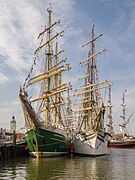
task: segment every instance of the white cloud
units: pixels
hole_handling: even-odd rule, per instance
[[[17,0],[19,1],[14,0],[8,1],[10,0],[4,0],[6,1],[1,1],[0,6],[1,11],[0,12],[0,50],[1,58],[0,71],[1,69],[0,76],[0,85],[5,85],[6,91],[4,91],[4,87],[1,91],[1,96],[10,98],[10,102],[8,103],[6,98],[7,103],[3,102],[0,106],[0,113],[2,121],[0,122],[0,126],[9,126],[9,122],[14,114],[18,122],[19,126],[23,126],[24,122],[21,106],[18,99],[16,100],[19,94],[15,94],[19,88],[15,89],[17,87],[18,81],[24,82],[30,68],[31,64],[33,61],[33,54],[35,50],[38,43],[37,38],[38,34],[43,30],[45,25],[47,21],[47,10],[50,0],[44,1],[40,0]],[[72,14],[74,1],[70,0],[63,0],[65,1],[57,0],[52,0],[52,9],[54,13],[53,19],[57,20],[62,18],[61,24],[66,20],[69,24],[69,20],[72,16]],[[5,94],[9,88],[9,86],[6,86],[9,81],[11,83],[11,79],[12,81],[8,95]],[[16,90],[13,92],[13,88]],[[24,74],[26,75],[24,78]]]
[[[0,85],[5,85],[8,81],[9,83],[10,78],[7,76],[1,73],[0,74]]]
[[[8,89],[7,83],[12,80],[15,84],[11,85],[17,87],[18,81],[23,82],[27,75],[33,60],[33,54],[38,43],[37,39],[38,33],[42,31],[47,21],[47,14],[46,10],[50,2],[49,0],[43,1],[45,0],[5,0],[0,3],[0,53],[2,56],[0,63],[0,84],[3,88],[3,84]],[[102,20],[98,16],[98,11],[95,10],[97,14],[96,23],[98,26],[97,30],[104,34],[103,39],[104,46],[108,48],[108,54],[107,58],[109,69],[109,74],[113,83],[113,96],[114,112],[120,113],[121,93],[126,84],[130,81],[130,94],[127,98],[130,103],[131,112],[134,108],[134,100],[133,96],[135,87],[133,86],[134,72],[134,51],[133,51],[135,42],[134,38],[135,20],[135,13],[133,1],[125,1],[119,11],[119,3],[115,4],[114,22],[110,22],[109,26],[103,21],[104,31],[103,33],[100,29],[100,24],[97,20]],[[62,44],[65,50],[66,56],[71,63],[72,68],[69,80],[73,81],[73,87],[77,81],[78,75],[77,71],[79,62],[81,59],[83,52],[80,46],[87,41],[85,37],[89,38],[90,30],[90,24],[86,28],[88,18],[93,18],[92,13],[94,11],[89,8],[88,12],[82,9],[78,11],[78,0],[52,0],[53,20],[61,19],[61,28],[65,28],[65,32]],[[22,112],[19,100],[12,101],[5,105],[4,102],[0,106],[0,114],[4,123],[8,124],[13,114],[17,117],[20,125],[23,125],[23,119]],[[99,0],[99,2],[104,2],[108,8],[112,12],[110,4],[113,0]],[[3,97],[4,90],[0,93]],[[14,100],[18,94],[14,94]],[[129,12],[125,11],[125,6]],[[105,21],[104,13],[102,13]],[[11,96],[10,92],[7,96]],[[99,7],[96,8],[101,11]],[[82,20],[84,24],[82,25]],[[132,64],[132,67],[129,65]]]
[[[18,72],[27,68],[28,64],[27,63],[32,57],[33,52],[35,47],[36,38],[38,34],[38,30],[40,26],[41,29],[41,23],[43,20],[43,18],[39,10],[34,5],[34,3],[28,3],[31,1],[17,1],[13,0],[9,1],[6,0],[1,2],[0,7],[1,5],[0,17],[1,15],[0,26],[1,26],[0,31],[0,47],[1,53],[5,58],[4,60],[8,67],[12,68]]]
[[[36,42],[37,44],[36,38],[41,30],[43,30],[46,21],[46,17],[47,17],[45,13],[49,3],[48,2],[50,1],[43,2],[45,1],[27,1],[25,0],[21,1],[17,1],[13,0],[9,1],[6,0],[1,2],[0,23],[1,28],[0,31],[0,46],[1,54],[5,57],[4,60],[7,65],[8,66],[19,72],[27,68],[28,64],[27,62],[30,62],[32,58],[35,49]],[[71,14],[70,12],[72,8],[73,1],[63,1],[55,0],[54,3],[55,10],[54,10],[56,15],[59,16],[62,14],[62,18],[68,19],[68,17],[72,15]],[[45,12],[43,14],[43,10],[44,8]],[[45,8],[42,7],[43,4]],[[39,7],[42,8],[42,9],[37,8]]]
[[[14,100],[9,103],[4,103],[0,105],[0,116],[1,118],[0,123],[0,127],[6,128],[5,127],[9,129],[10,127],[10,121],[12,120],[12,116],[14,115],[16,119],[17,124],[17,128],[23,127],[25,124],[25,122],[23,116],[22,109],[20,105],[19,99],[15,100]]]

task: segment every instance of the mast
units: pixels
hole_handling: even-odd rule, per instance
[[[100,90],[105,89],[113,85],[109,82],[111,81],[106,80],[99,82],[98,76],[97,65],[96,57],[103,52],[107,50],[108,49],[99,50],[101,51],[97,52],[95,50],[95,40],[96,40],[103,35],[101,33],[99,36],[95,37],[95,28],[94,21],[92,21],[92,31],[91,38],[93,39],[83,45],[82,47],[84,47],[90,44],[90,49],[89,49],[87,58],[83,59],[80,63],[81,66],[87,69],[86,70],[85,76],[82,77],[78,80],[85,80],[85,81],[84,85],[80,87],[75,90],[74,96],[81,96],[78,98],[76,98],[76,100],[75,104],[82,104],[82,105],[79,109],[73,110],[75,113],[79,113],[82,120],[80,127],[80,130],[82,127],[84,131],[88,131],[90,129],[96,131],[100,128],[102,129],[103,127],[103,123],[105,108],[101,97]]]
[[[61,117],[61,93],[60,93],[57,95],[58,94],[54,95],[54,106],[55,104],[54,108],[54,125],[55,127],[57,123],[60,127]],[[57,91],[57,87],[61,87],[62,86],[61,81],[61,73],[57,74],[54,76],[54,89],[55,87]],[[59,55],[58,48],[58,40],[56,36],[56,50],[55,54],[56,52],[55,59],[55,64],[56,68],[59,62],[58,59],[58,53]],[[55,103],[56,105],[58,102],[58,108],[57,110]],[[62,52],[64,51],[59,51]]]
[[[94,71],[94,59],[92,56],[91,62],[91,66],[90,68],[90,64],[88,64],[88,73],[91,73],[90,80],[90,83],[93,84],[95,83],[94,74],[95,74]],[[92,121],[93,116],[92,115],[93,110],[91,107],[90,114],[90,127],[93,128],[93,119]],[[93,40],[91,43],[91,52],[93,56],[95,49],[95,43]],[[94,30],[95,24],[94,26],[94,21],[92,21],[92,39],[94,39],[95,35],[94,34]],[[91,102],[93,101],[93,90],[92,92],[91,90],[90,97]],[[92,108],[93,106],[92,102],[90,105]],[[91,72],[90,71],[91,68]],[[92,87],[91,88],[92,90]]]
[[[51,23],[51,12],[52,14],[51,5],[47,10],[49,14],[48,17],[48,50],[47,48],[48,52],[46,53],[47,57],[47,71],[49,71],[50,67],[51,52],[51,46],[50,42],[51,36],[51,29],[50,31]],[[46,124],[49,124],[49,97],[47,97],[46,100]],[[47,78],[46,83],[46,93],[49,93],[50,85],[50,78],[51,77]]]
[[[58,109],[58,124],[60,127],[61,117],[61,105],[60,107],[61,99],[61,93],[59,93],[58,96],[58,104],[59,102]],[[61,86],[61,73],[59,73],[58,78],[58,86]]]
[[[125,138],[125,135],[126,131],[125,133],[126,129],[126,111],[125,113],[126,109],[125,98],[125,93],[123,90],[123,97],[121,98],[122,100],[122,105],[121,103],[122,109],[122,115],[120,116],[122,119],[123,120],[122,125],[120,125],[122,128],[123,138]]]
[[[65,95],[64,94],[66,92],[72,89],[72,87],[71,84],[69,82],[64,83],[62,82],[62,73],[64,73],[65,71],[69,71],[71,68],[69,63],[66,63],[66,60],[67,58],[64,59],[59,61],[59,56],[64,50],[61,50],[59,51],[59,47],[58,47],[58,37],[62,37],[63,35],[64,30],[56,32],[53,29],[55,26],[60,23],[60,20],[57,21],[56,22],[52,23],[52,9],[51,9],[51,4],[50,4],[50,7],[47,10],[48,11],[48,22],[47,22],[47,26],[45,26],[45,29],[39,34],[38,39],[40,39],[40,43],[37,49],[36,48],[35,55],[34,64],[33,63],[27,78],[25,79],[25,82],[23,87],[23,90],[22,89],[20,89],[20,97],[24,104],[24,108],[27,109],[29,116],[31,116],[31,113],[34,118],[34,119],[30,117],[29,119],[30,119],[33,124],[36,124],[37,126],[41,126],[42,123],[39,123],[38,121],[42,121],[43,122],[43,119],[44,119],[46,125],[47,124],[48,126],[47,127],[51,127],[51,126],[57,127],[57,125],[59,125],[59,128],[63,128],[64,127],[64,123],[62,122],[63,119],[62,119],[65,114],[64,108],[61,108],[62,107],[65,106]],[[39,67],[41,67],[40,69],[35,69],[38,70],[38,71],[33,72],[33,67],[34,65],[40,65]],[[26,88],[31,88],[29,89],[30,90],[26,97]],[[45,67],[43,66],[41,67],[41,63],[44,61],[43,64],[45,64]],[[40,60],[36,63],[36,59],[39,58]],[[34,89],[34,91],[32,93],[30,91]],[[31,96],[29,96],[29,93],[31,93]],[[37,86],[36,88],[33,88],[33,87]],[[23,101],[23,100],[26,100],[26,102]],[[45,57],[45,61],[44,58],[41,57]],[[27,120],[28,121],[28,118],[26,117]],[[53,51],[54,48],[56,49]],[[39,89],[39,86],[41,89]],[[28,99],[28,97],[31,97]],[[36,90],[36,92],[34,92]],[[63,113],[61,111],[63,111]],[[37,91],[40,90],[40,91]],[[28,110],[31,109],[31,110]]]
[[[58,60],[58,55],[57,57],[58,50],[58,46],[57,37],[56,40],[56,52],[55,63],[57,68]],[[54,127],[56,127],[56,124],[57,112],[56,106],[54,106]],[[58,75],[56,74],[54,77],[54,88],[58,87],[57,86],[57,79]],[[57,95],[58,94],[54,95],[54,104],[58,103],[57,102]]]
[[[69,91],[66,93],[68,93],[67,100],[67,113],[66,111],[67,119],[67,130],[68,138],[71,139],[72,139],[74,131],[73,133],[73,117],[71,105],[71,101]]]
[[[110,135],[114,134],[113,124],[112,126],[113,123],[112,112],[111,96],[111,87],[109,87],[109,92],[108,105],[108,117],[109,121],[108,128],[108,133],[112,134]]]
[[[87,84],[93,84],[94,82],[94,65],[93,67],[94,61],[93,55],[94,53],[94,41],[91,41],[91,47],[88,53],[88,58],[82,62],[80,64],[86,61],[87,60],[92,60],[88,62],[87,67],[87,72],[88,76],[85,75],[85,87],[86,87],[84,92],[85,96],[85,98],[83,104],[84,109],[86,109],[90,107],[90,115],[88,116],[84,116],[84,127],[85,131],[89,125],[91,129],[93,127],[92,112],[93,111],[92,108],[93,104],[92,106],[93,94],[92,87],[91,85],[88,89],[87,86]],[[94,21],[92,21],[92,39],[94,39]],[[85,113],[84,111],[84,114],[87,114],[87,109]],[[82,46],[83,48],[86,44]],[[89,99],[89,104],[88,102]],[[89,44],[88,42],[87,44]]]

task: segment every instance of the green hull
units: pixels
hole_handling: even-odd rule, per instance
[[[71,143],[67,141],[63,135],[59,133],[54,132],[47,130],[39,128],[34,129],[36,130],[31,130],[27,132],[27,143],[30,153],[30,155],[37,157],[43,157],[58,156],[63,155],[69,153],[70,153],[70,149]]]

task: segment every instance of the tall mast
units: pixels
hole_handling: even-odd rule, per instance
[[[94,66],[95,68],[94,63],[95,58],[93,57],[92,56],[92,61],[90,62],[92,62],[91,67],[91,84],[95,83],[94,72]],[[91,46],[91,51],[92,55],[95,53],[95,41],[92,41]],[[92,22],[92,39],[96,38],[95,37],[94,30],[95,27],[94,23],[94,19]]]
[[[108,133],[112,134],[110,135],[114,134],[114,131],[112,123],[113,124],[112,114],[112,110],[111,97],[111,87],[109,87],[109,92],[108,105],[108,117],[109,121],[108,128]]]
[[[56,39],[56,49],[55,54],[56,52],[55,62],[57,68],[58,60],[58,54],[57,56],[58,50],[58,45],[57,36]],[[56,128],[56,123],[57,113],[57,109],[55,105],[54,108],[54,125]],[[54,78],[54,88],[56,88],[58,83],[57,80],[58,82],[58,75],[55,75]],[[57,95],[55,95],[54,98],[54,104],[58,103],[57,102]]]
[[[91,62],[91,72],[88,73],[92,73],[91,74],[90,78],[91,76],[90,83],[93,84],[95,83],[94,78],[94,58],[92,57]],[[93,119],[92,113],[93,109],[91,108],[90,113],[90,127],[93,128],[93,122],[92,117]],[[91,46],[91,52],[93,56],[95,49],[95,45],[94,41],[92,41]],[[94,30],[95,24],[94,26],[94,21],[92,21],[92,39],[94,39],[95,35],[94,34]],[[91,103],[90,103],[92,108],[93,105],[92,103],[93,99],[93,92],[91,91],[90,95]],[[92,89],[92,87],[90,88]]]
[[[46,53],[47,57],[47,71],[49,71],[50,67],[51,52],[51,46],[50,42],[51,36],[51,29],[50,31],[51,23],[51,14],[52,12],[51,7],[51,3],[50,6],[47,10],[49,14],[48,17],[48,50],[47,48],[48,52]],[[49,97],[47,97],[46,102],[46,123],[49,124]],[[49,93],[50,85],[50,78],[47,78],[46,83],[46,92]]]
[[[122,116],[120,116],[123,120],[122,125],[123,139],[125,136],[125,130],[126,126],[125,128],[126,122],[126,118],[125,120],[126,116],[126,112],[125,114],[126,109],[125,98],[125,93],[123,90],[122,104],[122,108],[123,106],[122,111]]]
[[[84,47],[90,44],[90,49],[89,49],[87,58],[83,59],[80,63],[81,64],[86,68],[86,72],[85,76],[82,77],[78,80],[83,80],[84,78],[85,82],[84,85],[79,88],[75,89],[77,90],[75,91],[79,93],[75,93],[74,96],[83,96],[75,100],[82,100],[79,102],[76,101],[75,105],[76,104],[82,104],[83,107],[72,111],[79,113],[80,111],[80,116],[82,119],[82,123],[80,124],[80,128],[83,128],[83,130],[88,131],[89,129],[93,129],[95,131],[100,128],[103,128],[103,122],[105,107],[103,103],[101,105],[101,100],[99,91],[102,89],[107,88],[112,85],[108,80],[107,80],[100,82],[98,80],[97,68],[96,63],[96,56],[97,56],[108,49],[106,49],[100,50],[100,51],[96,53],[95,50],[95,40],[96,40],[103,35],[101,33],[99,36],[95,37],[95,28],[94,21],[92,21],[92,31],[91,38],[92,38],[89,42],[85,43],[82,47]],[[101,121],[98,120],[101,119]],[[103,86],[101,85],[104,84]]]
[[[61,105],[60,107],[61,99],[61,93],[59,93],[58,96],[58,104],[59,102],[58,111],[58,123],[60,126],[61,120]],[[61,73],[59,73],[58,78],[58,86],[62,85],[61,84]]]
[[[73,116],[71,108],[71,101],[69,91],[66,93],[68,93],[67,102],[67,113],[66,111],[67,119],[67,130],[69,138],[70,140],[73,136],[73,121],[72,123],[73,117],[72,119]]]
[[[42,67],[38,72],[32,73],[33,69],[33,66],[37,64],[34,58],[34,63],[31,68],[29,73],[28,76],[25,81],[24,86],[26,88],[36,85],[41,87],[41,90],[35,93],[31,96],[30,100],[31,104],[27,103],[31,106],[32,103],[32,105],[36,106],[37,104],[36,112],[37,117],[32,119],[32,122],[40,127],[40,123],[37,121],[41,118],[40,117],[44,118],[45,124],[56,127],[58,124],[61,128],[65,125],[61,120],[64,115],[65,115],[64,108],[61,108],[61,106],[65,105],[65,100],[64,102],[65,96],[62,94],[65,92],[71,90],[71,85],[68,83],[63,83],[62,80],[62,73],[63,73],[70,70],[70,64],[66,63],[67,58],[59,61],[59,56],[64,50],[59,51],[58,42],[58,37],[62,37],[63,35],[64,30],[58,31],[60,32],[54,32],[53,34],[53,29],[56,25],[60,23],[60,20],[56,21],[53,24],[52,19],[52,14],[51,3],[50,6],[47,10],[48,14],[48,20],[47,24],[42,32],[38,35],[38,39],[41,39],[40,44],[36,50],[35,52],[36,58],[41,58],[41,60],[43,60],[41,56],[44,52],[45,66],[43,71]],[[53,45],[55,42],[55,51],[53,51],[54,46]],[[23,97],[23,93],[19,93],[22,95],[22,99]],[[45,36],[46,34],[46,38],[44,38]],[[62,111],[63,113],[60,112]]]

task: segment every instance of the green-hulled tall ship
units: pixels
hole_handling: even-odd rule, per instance
[[[21,101],[22,106],[26,123],[27,131],[26,135],[27,143],[30,153],[30,155],[37,157],[45,157],[58,156],[66,154],[70,152],[70,137],[71,139],[70,132],[71,123],[70,120],[70,107],[69,91],[71,90],[71,86],[70,82],[66,83],[62,83],[62,75],[64,71],[68,71],[70,69],[70,65],[66,63],[66,59],[63,60],[62,57],[64,50],[59,50],[58,39],[63,36],[63,30],[58,32],[59,29],[58,24],[60,23],[60,19],[52,24],[52,11],[51,6],[47,9],[48,15],[48,23],[44,30],[39,34],[38,39],[40,39],[40,43],[39,47],[35,50],[35,57],[29,73],[22,88],[20,88],[20,92],[19,96]]]

